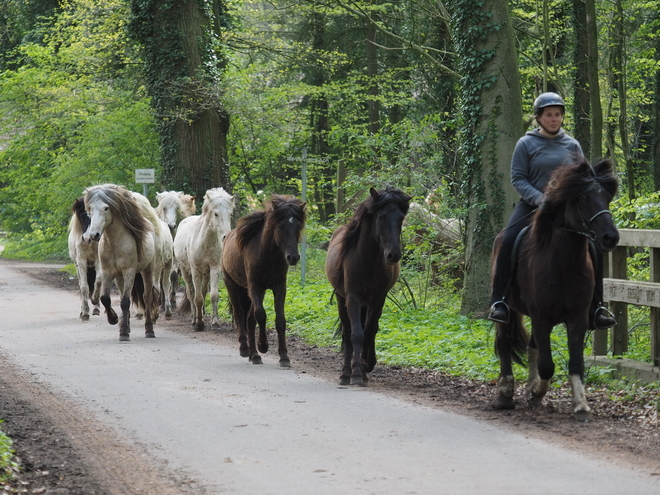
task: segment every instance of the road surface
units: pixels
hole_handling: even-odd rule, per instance
[[[134,458],[129,460],[172,486],[186,486],[195,494],[425,494],[660,494],[660,477],[646,470],[573,451],[453,413],[412,404],[363,388],[343,387],[296,371],[279,369],[275,351],[264,356],[264,366],[252,365],[238,355],[236,346],[226,348],[168,330],[168,322],[158,320],[155,339],[145,339],[141,322],[132,319],[131,341],[119,343],[117,326],[109,326],[102,316],[83,323],[78,319],[79,301],[73,292],[52,289],[25,275],[16,264],[5,260],[0,265],[0,359],[11,361],[53,392],[59,408],[85,415],[91,456],[99,455],[99,465],[126,451]],[[122,477],[122,463],[114,465],[113,476]],[[93,431],[99,431],[99,439],[95,444]]]

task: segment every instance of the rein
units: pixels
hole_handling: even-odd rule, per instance
[[[590,230],[590,224],[599,216],[603,214],[607,214],[612,215],[609,209],[602,210],[593,215],[589,220],[586,220],[579,206],[577,206],[578,212],[582,221],[582,227],[584,231],[576,230],[564,227],[561,229],[566,231],[575,233],[586,237],[593,242],[597,242],[598,238],[597,234],[592,230]]]

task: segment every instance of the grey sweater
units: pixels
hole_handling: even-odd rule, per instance
[[[557,167],[571,163],[583,157],[583,151],[578,141],[567,134],[561,129],[555,137],[549,138],[543,135],[536,129],[526,133],[517,143],[511,160],[511,183],[519,194],[521,199],[533,206],[537,206],[542,202],[543,191],[549,180],[552,173]]]

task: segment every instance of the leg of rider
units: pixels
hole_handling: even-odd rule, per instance
[[[491,307],[489,318],[498,321],[504,321],[508,320],[508,309],[504,303],[504,299],[507,286],[509,282],[512,266],[511,257],[514,244],[517,237],[521,230],[529,224],[531,220],[531,214],[536,208],[521,200],[517,204],[506,227],[498,255],[496,264],[491,297]]]
[[[616,320],[603,304],[603,296],[604,290],[603,286],[604,264],[602,251],[596,248],[596,258],[594,261],[595,286],[589,313],[589,329],[602,329],[611,327],[616,324]]]

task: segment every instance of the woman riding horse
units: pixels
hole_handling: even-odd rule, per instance
[[[565,105],[561,96],[555,93],[549,92],[541,94],[535,101],[533,107],[538,127],[520,138],[514,150],[511,165],[511,182],[521,198],[515,208],[505,229],[493,279],[490,311],[488,317],[492,321],[505,323],[509,322],[509,308],[506,301],[513,266],[511,259],[516,239],[521,231],[530,224],[533,212],[539,207],[543,199],[543,192],[551,176],[555,169],[581,159],[584,155],[579,142],[567,134],[562,127],[565,113]],[[595,260],[596,281],[589,321],[591,328],[602,329],[615,325],[616,321],[613,316],[603,305],[603,254],[597,248]]]

